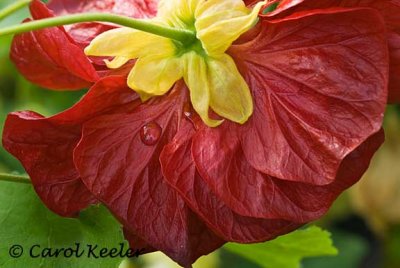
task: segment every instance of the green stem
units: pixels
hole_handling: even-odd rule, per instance
[[[28,5],[31,1],[32,0],[20,0],[0,10],[0,21],[7,17],[8,16],[23,8]]]
[[[183,29],[178,29],[170,27],[157,25],[148,21],[130,18],[128,17],[102,13],[80,13],[82,14],[77,14],[57,17],[45,19],[24,23],[20,25],[8,27],[0,30],[0,36],[12,34],[18,34],[51,27],[66,25],[85,22],[94,22],[92,21],[114,23],[119,25],[128,27],[179,41],[184,43],[193,41],[196,36],[194,32]]]
[[[30,178],[26,176],[22,176],[18,175],[8,174],[0,173],[0,181],[14,182],[19,183],[31,184],[31,182]]]

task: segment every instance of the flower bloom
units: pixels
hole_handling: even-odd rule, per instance
[[[233,42],[255,25],[261,7],[267,2],[260,2],[252,9],[248,9],[241,0],[231,1],[199,1],[195,0],[185,1],[174,0],[170,1],[160,1],[157,17],[151,21],[157,24],[186,29],[194,29],[198,38],[188,44],[180,44],[170,39],[127,28],[121,28],[109,31],[96,37],[85,50],[86,54],[94,56],[111,56],[115,57],[113,61],[108,63],[109,68],[119,68],[131,59],[139,58],[128,77],[128,85],[140,95],[142,100],[146,100],[152,96],[163,95],[171,89],[174,83],[183,77],[190,92],[191,102],[195,110],[208,126],[219,126],[223,121],[209,119],[209,106],[219,115],[241,124],[245,123],[253,112],[253,104],[249,88],[247,84],[237,69],[233,60],[226,52]]]
[[[202,95],[221,93],[211,86],[213,73],[190,82],[190,72],[201,75],[212,64],[187,50],[181,58],[167,50],[154,56],[152,50],[171,43],[149,42],[149,35],[142,39],[146,44],[146,54],[113,54],[117,49],[133,52],[137,48],[130,38],[139,33],[122,28],[100,34],[86,52],[100,48],[103,56],[116,56],[113,60],[107,58],[109,67],[118,67],[128,59],[139,58],[131,72],[132,61],[128,62],[129,77],[126,69],[109,72],[97,79],[83,99],[70,109],[48,118],[29,111],[12,113],[7,118],[3,135],[4,147],[22,162],[43,202],[53,211],[64,216],[73,216],[88,205],[99,202],[105,204],[124,226],[126,237],[133,247],[162,251],[183,266],[188,266],[199,257],[216,249],[227,241],[250,243],[266,241],[322,216],[339,194],[357,181],[368,167],[370,159],[383,141],[382,121],[388,93],[389,67],[386,27],[379,11],[369,8],[330,8],[296,12],[276,18],[262,17],[251,29],[232,39],[233,43],[213,54],[206,47],[220,37],[214,36],[207,41],[198,36],[203,48],[211,58],[216,55],[232,59],[212,69],[217,72],[227,66],[239,74],[234,79],[242,79],[247,86],[224,84],[220,87],[226,97],[237,93],[233,89],[248,89],[253,109],[243,123],[230,113],[221,113],[212,96],[204,107],[210,108],[210,114],[203,113],[193,96],[195,91]],[[183,68],[173,77],[159,77],[160,86],[150,77],[135,76],[134,72],[152,73],[149,60],[158,71],[158,64],[172,61]],[[120,43],[106,52],[103,37],[108,35]],[[227,100],[226,104],[234,113],[249,106]],[[208,120],[216,120],[217,116],[228,119],[211,128]],[[217,6],[241,1],[206,1]],[[19,42],[31,34],[16,36],[14,46],[22,46]],[[243,6],[241,16],[252,14],[252,10]],[[94,66],[99,59],[83,56]],[[37,48],[33,37],[27,51]],[[212,20],[212,24],[197,29],[208,29],[219,22]],[[69,1],[53,0],[52,5],[63,2],[67,6]],[[65,28],[59,27],[57,35],[65,34]],[[174,5],[165,18],[178,10]],[[183,0],[176,3],[187,4],[193,1]],[[208,88],[199,88],[206,80]],[[47,30],[35,32],[38,36]],[[202,13],[197,11],[181,15]]]

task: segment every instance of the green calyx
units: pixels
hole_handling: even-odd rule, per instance
[[[197,54],[205,58],[208,56],[206,52],[203,47],[202,43],[199,39],[195,38],[197,39],[191,40],[192,41],[185,43],[173,41],[175,42],[173,42],[176,47],[176,56],[179,57],[189,52],[193,51]]]

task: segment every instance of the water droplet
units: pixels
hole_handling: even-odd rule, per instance
[[[187,119],[191,120],[193,116],[193,109],[190,103],[185,103],[184,107],[183,108],[183,112]]]
[[[191,118],[193,114],[191,113],[193,112],[185,111],[184,114],[187,118]]]
[[[159,140],[161,136],[162,132],[162,128],[156,123],[154,122],[150,122],[143,126],[140,132],[140,137],[142,141],[145,145],[152,146],[156,144]]]

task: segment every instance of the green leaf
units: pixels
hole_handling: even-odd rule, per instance
[[[86,268],[90,267],[109,268],[117,267],[123,258],[96,258],[92,255],[87,258],[87,244],[99,247],[94,251],[97,255],[101,247],[110,250],[114,248],[120,249],[120,242],[124,245],[124,252],[129,248],[123,237],[120,224],[114,218],[104,207],[94,206],[81,213],[79,218],[73,219],[60,217],[49,211],[38,198],[30,185],[26,185],[14,183],[0,182],[0,267],[5,268],[31,267],[56,268]],[[30,251],[35,244],[41,247],[33,247],[33,254],[37,255],[45,248],[59,249],[64,248],[76,248],[75,243],[80,243],[80,248],[85,250],[85,254],[81,257],[66,258],[62,256],[55,258],[34,258],[30,257]],[[14,245],[20,245],[23,249],[23,255],[18,258],[14,258],[9,255],[10,248]]]
[[[265,243],[249,245],[245,245],[230,243],[225,246],[226,249],[251,261],[265,268],[298,268],[302,259],[306,257],[312,257],[328,255],[335,255],[338,253],[336,249],[333,245],[330,237],[330,233],[315,226],[313,226],[306,229],[298,230]]]
[[[303,268],[338,268],[336,267],[345,268],[349,268],[360,267],[363,259],[367,254],[369,249],[368,245],[368,241],[363,237],[353,233],[333,229],[331,231],[333,240],[335,245],[338,249],[340,253],[336,256],[331,258],[319,257],[310,259],[303,262]],[[390,267],[400,267],[400,266],[387,266]]]
[[[385,267],[400,267],[400,258],[399,254],[400,244],[400,227],[399,225],[395,225],[390,228],[386,237],[385,244],[385,263],[386,263]]]

